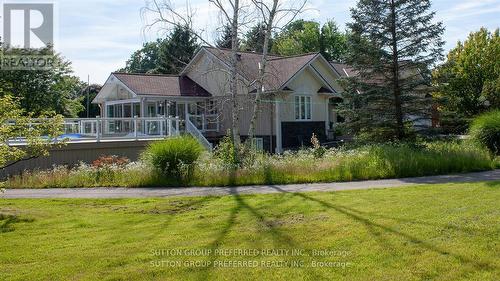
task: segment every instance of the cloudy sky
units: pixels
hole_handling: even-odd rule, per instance
[[[114,71],[124,66],[125,62],[132,52],[140,48],[145,41],[154,39],[159,33],[155,31],[144,31],[145,20],[141,16],[141,9],[145,4],[144,0],[56,0],[58,11],[58,38],[57,49],[64,56],[73,62],[73,67],[76,75],[86,81],[89,74],[91,82],[102,84],[107,78],[110,72]],[[452,48],[458,40],[464,40],[470,32],[477,30],[482,26],[492,29],[497,28],[500,22],[500,0],[433,0],[433,8],[437,13],[437,19],[444,22],[446,29],[445,35],[446,49]],[[309,10],[303,17],[318,20],[322,22],[332,18],[342,26],[350,20],[349,8],[355,4],[356,0],[309,0]],[[197,26],[213,32],[219,23],[215,10],[208,5],[208,0],[190,0],[196,13]],[[170,0],[174,3],[178,3],[178,7],[185,5],[187,0]],[[209,31],[206,36],[211,36]]]

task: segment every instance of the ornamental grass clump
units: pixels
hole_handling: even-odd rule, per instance
[[[189,180],[192,174],[196,162],[204,150],[202,146],[197,140],[190,136],[185,135],[151,143],[142,155],[143,161],[155,168],[158,173],[164,176],[178,179]]]
[[[493,154],[500,155],[500,110],[496,110],[483,114],[473,120],[469,133],[473,141],[486,147],[490,150]]]

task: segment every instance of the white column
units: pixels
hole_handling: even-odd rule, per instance
[[[328,140],[328,133],[330,125],[330,119],[329,104],[329,100],[330,100],[327,96],[326,101],[326,120],[325,129],[325,133],[327,137]]]
[[[147,135],[147,131],[145,119],[144,119],[146,116],[146,109],[145,98],[140,98],[140,109],[141,113],[140,114],[140,118],[142,118],[140,122],[141,122],[140,127],[142,129],[139,131],[145,135]]]
[[[107,116],[107,105],[105,101],[104,103],[103,103],[100,105],[101,109],[100,116],[106,118]]]
[[[275,152],[278,153],[282,153],[282,132],[280,114],[280,102],[278,98],[276,98],[275,101],[275,114],[276,114],[275,118],[276,126],[275,124],[276,130],[276,147]]]
[[[140,99],[140,104],[141,116],[142,118],[146,117],[145,99],[143,98]]]

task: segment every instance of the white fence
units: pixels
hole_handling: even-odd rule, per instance
[[[94,141],[99,142],[105,140],[140,140],[169,137],[179,135],[181,128],[180,124],[181,120],[178,118],[169,117],[145,118],[136,117],[134,118],[72,118],[64,119],[64,133],[58,139],[66,139],[71,142],[86,141]],[[41,119],[33,119],[31,125],[35,125],[43,120]],[[19,138],[10,141],[22,143],[24,138]]]
[[[211,122],[204,116],[190,115],[188,119],[182,120],[177,117],[139,118],[141,117],[129,118],[72,118],[64,119],[64,133],[56,139],[59,140],[66,140],[73,143],[84,142],[95,142],[119,140],[139,140],[158,139],[167,137],[178,136],[183,131],[192,135],[208,150],[212,152],[213,146],[204,136],[202,132],[219,131],[219,124],[217,121]],[[9,143],[15,145],[24,145],[27,141],[21,137],[15,139],[9,140]],[[37,119],[32,119],[30,126],[35,125],[49,120]],[[199,120],[198,124],[191,121]]]

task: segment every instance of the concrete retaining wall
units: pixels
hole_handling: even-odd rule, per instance
[[[143,141],[122,141],[91,143],[70,143],[61,148],[51,150],[50,155],[46,157],[42,157],[19,162],[7,168],[0,171],[0,178],[4,178],[10,175],[15,175],[27,170],[44,169],[49,169],[56,165],[64,165],[75,166],[81,162],[90,163],[101,156],[108,155],[114,155],[127,157],[132,161],[136,161],[141,153],[151,140],[147,140]]]

